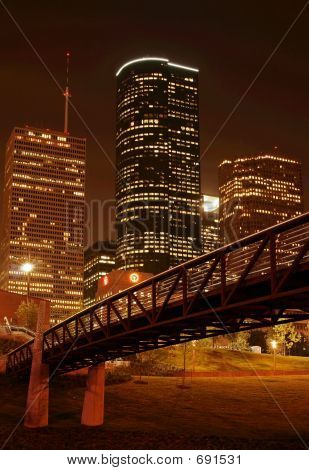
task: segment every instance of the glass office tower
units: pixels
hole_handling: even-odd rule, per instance
[[[198,83],[198,70],[172,63],[166,59],[156,58],[145,58],[131,61],[123,65],[117,72],[117,123],[116,128],[117,186],[116,194],[117,204],[117,220],[118,240],[116,256],[117,268],[136,269],[145,272],[157,273],[199,255],[201,251],[200,216],[200,167],[199,144]]]

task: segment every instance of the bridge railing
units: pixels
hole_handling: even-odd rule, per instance
[[[296,218],[287,221],[235,242],[170,269],[128,289],[105,299],[93,306],[68,318],[45,332],[44,337],[44,349],[47,353],[59,345],[72,345],[80,338],[91,338],[94,332],[99,331],[107,338],[111,333],[111,328],[118,325],[124,330],[130,330],[132,320],[138,317],[143,317],[151,326],[160,320],[169,306],[178,303],[184,315],[188,315],[193,308],[195,300],[202,294],[208,295],[217,293],[221,298],[222,305],[231,301],[238,287],[244,282],[249,283],[251,278],[262,277],[271,278],[271,290],[284,288],[284,280],[280,279],[280,271],[289,267],[293,269],[308,260],[309,226],[309,212]],[[31,341],[25,345],[12,352],[11,362],[29,361],[31,356]]]
[[[10,352],[7,356],[7,371],[13,370],[17,371],[23,369],[25,364],[30,365],[32,360],[32,354],[34,339],[33,339],[21,345],[17,348]]]
[[[111,325],[123,323],[124,329],[133,316],[142,315],[147,317],[150,323],[170,304],[178,301],[188,308],[187,301],[199,291],[207,293],[219,288],[223,295],[229,284],[240,282],[242,275],[247,281],[252,277],[272,274],[273,278],[280,269],[292,265],[302,247],[308,242],[309,234],[309,213],[282,223],[223,247],[215,251],[175,267],[137,285],[101,301],[96,305],[66,320],[45,333],[45,349],[47,350],[64,341],[70,341],[80,335],[86,335],[96,329],[103,329],[107,335]],[[300,262],[305,262],[309,257],[308,250],[303,253]]]

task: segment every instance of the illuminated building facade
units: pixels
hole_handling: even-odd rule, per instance
[[[117,188],[116,193],[118,242],[116,254],[116,268],[135,269],[145,272],[157,273],[199,255],[201,250],[200,221],[200,170],[199,145],[198,80],[198,70],[171,63],[166,59],[154,58],[136,59],[124,65],[117,71],[117,122],[116,126]]]
[[[28,127],[15,127],[9,139],[6,150],[4,193],[4,214],[2,240],[2,266],[1,287],[11,292],[22,294],[27,293],[28,277],[21,269],[21,265],[28,257],[33,265],[29,280],[31,295],[51,300],[51,309],[52,321],[56,322],[82,307],[83,289],[83,240],[84,218],[85,176],[86,139],[71,136],[67,133]]]
[[[300,215],[304,211],[303,190],[301,172],[301,163],[288,157],[272,155],[259,155],[261,156],[238,158],[233,161],[227,160],[221,163],[219,167],[220,221],[220,237],[223,243],[227,243],[246,236],[283,221]]]
[[[115,243],[107,241],[98,241],[87,249],[84,255],[84,307],[90,307],[96,303],[96,294],[98,287],[98,281],[115,267],[115,252],[116,250]]]
[[[202,240],[202,245],[203,253],[208,253],[217,249],[220,245],[219,240],[219,197],[212,196],[204,194],[202,196],[202,224],[201,228]]]

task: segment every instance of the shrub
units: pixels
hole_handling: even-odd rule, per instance
[[[66,388],[74,388],[77,386],[82,388],[86,387],[87,373],[78,374],[55,376],[52,381],[58,386]],[[127,369],[118,368],[116,369],[107,369],[105,375],[105,384],[108,385],[123,383],[130,381],[132,379],[131,375]]]
[[[128,369],[125,369],[118,368],[114,369],[108,369],[106,372],[106,378],[105,376],[106,384],[109,385],[116,384],[125,383],[131,380],[133,378],[132,377]]]
[[[129,369],[132,375],[145,376],[175,376],[179,372],[183,370],[171,364],[161,363],[150,363],[145,361],[143,362],[132,362]]]

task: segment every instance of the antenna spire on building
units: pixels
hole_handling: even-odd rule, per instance
[[[68,133],[68,109],[69,99],[71,96],[71,95],[69,91],[69,66],[70,52],[67,52],[66,55],[66,86],[64,94],[65,100],[65,106],[64,125],[64,132],[67,133]]]

